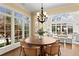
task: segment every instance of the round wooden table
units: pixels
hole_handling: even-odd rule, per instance
[[[30,38],[26,38],[25,41],[25,42],[30,45],[40,46],[40,55],[43,56],[44,54],[44,46],[50,45],[56,42],[56,39],[51,37],[43,37],[42,39],[38,39],[34,37]]]

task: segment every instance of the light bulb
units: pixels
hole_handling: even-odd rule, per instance
[[[44,12],[44,15],[47,15],[47,12]]]
[[[39,16],[39,12],[37,12],[37,16]]]
[[[48,15],[45,16],[48,17]]]
[[[60,30],[60,28],[57,29]]]
[[[67,28],[64,28],[65,31]]]

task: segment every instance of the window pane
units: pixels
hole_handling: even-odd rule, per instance
[[[11,15],[12,13],[12,11],[6,8],[0,6],[0,12],[5,13]]]
[[[21,14],[16,12],[15,11],[14,16],[18,18],[22,18],[24,16]]]
[[[19,39],[22,39],[22,30],[20,31],[18,31]]]
[[[62,26],[62,34],[67,34],[66,26]]]
[[[57,27],[57,34],[61,34],[61,26],[59,24]]]
[[[24,30],[25,35],[25,39],[27,37],[29,37],[29,19],[25,19],[25,24],[24,28],[25,26],[25,32]]]
[[[55,24],[52,24],[52,31],[54,34],[56,29],[55,28]]]
[[[68,26],[68,34],[72,34],[73,32],[73,27],[72,26]]]
[[[6,25],[8,23],[9,24],[10,23],[11,25],[11,17],[8,17],[7,15],[6,20]]]
[[[5,13],[6,13],[6,12],[5,8],[4,8],[0,6],[0,12]]]
[[[15,42],[19,42],[20,39],[22,39],[22,20],[17,18],[15,20]]]
[[[6,9],[6,13],[10,15],[12,14],[12,11],[8,9]]]
[[[7,32],[5,32],[6,38],[6,45],[12,44],[11,43],[11,17],[7,16],[6,17],[5,29],[6,27],[5,31]]]
[[[25,32],[25,38],[28,37],[29,37],[29,31],[25,31],[24,34]]]
[[[4,16],[2,15],[0,15],[0,47],[1,47],[5,46],[5,42],[4,35]]]

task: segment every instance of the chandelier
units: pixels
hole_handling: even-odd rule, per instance
[[[37,16],[38,23],[39,22],[43,24],[46,20],[47,18],[47,13],[43,11],[43,2],[41,5],[41,12],[39,13],[38,11]]]

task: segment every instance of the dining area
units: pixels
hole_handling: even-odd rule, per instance
[[[65,13],[64,11],[63,14],[61,9],[62,8],[57,8],[62,12],[55,14],[53,14],[53,11],[56,12],[58,11],[55,11],[50,8],[52,12],[47,11],[45,10],[45,6],[50,6],[48,5],[52,4],[51,7],[54,4],[52,3],[27,3],[29,4],[25,3],[21,4],[15,3],[17,4],[10,4],[12,8],[16,9],[17,11],[10,9],[7,8],[6,5],[9,7],[11,7],[7,5],[9,4],[4,4],[5,6],[6,7],[0,6],[0,55],[3,56],[65,56],[70,55],[68,56],[75,55],[79,55],[78,49],[79,47],[79,24],[78,24],[79,22],[76,22],[77,18],[78,18],[75,10],[74,13],[70,12]],[[26,12],[25,12],[27,8],[21,11],[18,10],[23,8],[26,8],[23,6],[31,7],[29,8],[33,7],[31,10],[30,8],[31,12],[34,8],[39,9],[39,12],[35,11],[32,15],[32,13],[28,15],[28,11]],[[21,7],[19,7],[16,5],[21,5]],[[23,11],[23,13],[19,13],[21,12]],[[2,12],[5,11],[7,12]],[[74,5],[73,3],[72,5]],[[18,7],[18,9],[16,8]],[[65,8],[64,6],[63,8]],[[47,9],[48,10],[49,8]],[[10,13],[7,13],[8,12]]]
[[[20,51],[19,55],[22,56],[22,55],[27,56],[52,56],[56,55],[60,56],[61,54],[60,47],[59,40],[51,37],[44,37],[41,39],[40,39],[36,37],[31,37],[33,38],[27,38],[20,40],[20,50],[18,51]]]

